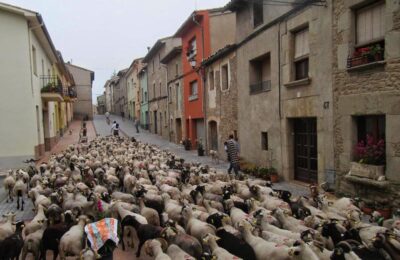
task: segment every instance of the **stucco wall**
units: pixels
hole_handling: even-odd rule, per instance
[[[236,34],[235,35],[236,29],[236,17],[235,13],[222,13],[213,14],[211,13],[209,17],[210,21],[210,39],[211,53],[213,53],[224,47],[228,44],[234,43]]]
[[[77,100],[74,104],[73,108],[74,110],[74,114],[78,118],[82,118],[86,115],[91,119],[93,118],[92,95],[92,88],[91,71],[81,68],[75,66],[71,64],[67,64],[67,66],[74,78],[77,94]]]

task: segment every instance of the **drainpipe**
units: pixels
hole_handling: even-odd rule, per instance
[[[200,73],[200,77],[202,81],[203,92],[202,105],[204,116],[204,148],[206,156],[208,153],[208,139],[207,120],[206,99],[206,90],[205,81],[206,83],[205,75],[202,74],[202,69],[203,69],[205,73],[205,69],[202,65],[203,60],[204,62],[205,54],[205,45],[204,32],[204,28],[196,19],[196,14],[194,13],[192,17],[193,18],[193,22],[201,28],[202,46],[202,57],[201,62],[199,68]]]

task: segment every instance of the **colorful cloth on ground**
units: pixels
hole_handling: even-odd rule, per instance
[[[91,244],[92,250],[98,251],[104,244],[108,240],[112,240],[117,246],[119,241],[118,234],[118,220],[113,218],[105,218],[99,221],[85,225],[85,232]]]

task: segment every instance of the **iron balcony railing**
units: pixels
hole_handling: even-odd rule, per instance
[[[42,84],[41,92],[44,93],[57,93],[61,95],[63,95],[63,88],[60,80],[55,76],[51,76],[43,75],[39,78],[41,78]]]
[[[253,84],[250,85],[250,94],[257,94],[263,92],[270,91],[271,89],[271,81],[269,80],[265,81],[264,81]]]

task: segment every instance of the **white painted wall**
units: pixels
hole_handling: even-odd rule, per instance
[[[51,69],[51,63],[37,40],[35,35],[28,27],[28,23],[24,16],[0,10],[0,82],[2,94],[0,96],[0,116],[1,120],[0,129],[0,168],[7,166],[9,161],[21,164],[21,158],[29,158],[34,156],[34,147],[40,144],[44,144],[44,134],[42,114],[42,104],[40,91],[41,87],[40,75],[42,75],[42,58],[44,70]],[[32,45],[36,48],[37,75],[34,75],[32,69]]]

